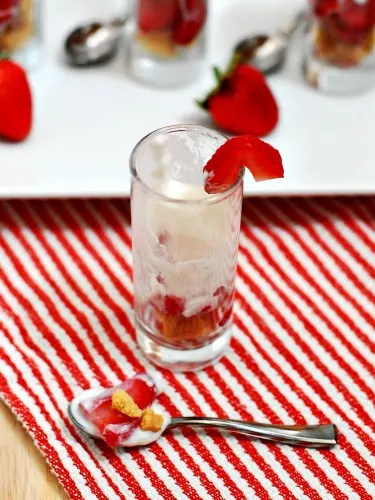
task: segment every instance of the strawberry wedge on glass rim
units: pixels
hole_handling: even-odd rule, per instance
[[[229,189],[237,180],[241,171],[245,166],[251,173],[256,182],[280,178],[284,178],[284,171],[281,157],[279,152],[270,145],[257,137],[248,135],[244,135],[228,139],[214,154],[204,167],[205,183],[205,191],[210,194],[220,193]]]

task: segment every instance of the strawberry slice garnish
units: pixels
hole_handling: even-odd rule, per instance
[[[231,187],[236,182],[243,167],[247,167],[251,172],[256,182],[260,181],[278,178],[282,178],[284,175],[282,160],[279,152],[274,148],[260,139],[254,136],[239,136],[228,140],[215,152],[204,168],[205,180],[205,189],[207,193],[211,194],[223,192]]]
[[[194,41],[200,33],[204,26],[207,16],[206,0],[178,0],[179,8],[179,17],[173,28],[172,35],[173,42],[178,45],[187,45]]]
[[[113,394],[117,389],[121,389],[127,392],[133,399],[140,409],[144,409],[151,405],[156,396],[156,387],[150,377],[143,373],[126,380],[121,384],[113,388],[108,389],[98,396],[84,401],[80,405],[80,409],[87,420],[94,424],[102,437],[111,446],[119,446],[123,440],[130,436],[131,434],[139,424],[141,418],[132,418],[117,410],[112,407],[112,398]]]
[[[144,33],[163,30],[171,26],[177,18],[179,13],[178,8],[178,0],[140,0],[138,10],[138,25],[140,30]]]

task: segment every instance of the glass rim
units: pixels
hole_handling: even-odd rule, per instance
[[[138,181],[141,185],[143,190],[162,200],[172,203],[201,204],[213,204],[221,202],[231,196],[242,182],[244,174],[244,168],[241,169],[236,182],[224,191],[219,193],[211,194],[206,193],[208,197],[196,199],[190,199],[172,198],[161,193],[151,187],[144,182],[139,175],[136,166],[136,158],[138,151],[143,144],[151,138],[162,133],[184,132],[188,130],[208,135],[212,135],[219,139],[222,138],[227,139],[227,136],[207,127],[193,124],[180,124],[178,125],[172,125],[159,128],[151,132],[138,141],[132,151],[129,159],[131,176],[133,181]]]

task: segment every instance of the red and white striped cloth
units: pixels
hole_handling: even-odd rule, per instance
[[[135,343],[132,320],[131,239],[127,201],[11,202],[0,205],[0,394],[27,429],[72,499],[199,500],[302,499],[375,500],[375,202],[374,198],[251,200],[245,202],[239,266],[234,336],[228,355],[218,364],[198,374],[160,373],[168,385],[161,404],[173,415],[213,415],[276,423],[335,422],[340,430],[339,445],[331,450],[312,450],[265,444],[241,437],[189,432],[170,434],[148,449],[115,451],[78,433],[69,422],[66,411],[68,401],[87,387],[112,385],[136,370],[152,369],[143,359]]]

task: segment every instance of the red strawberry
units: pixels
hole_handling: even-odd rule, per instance
[[[32,125],[32,99],[31,92],[27,77],[23,69],[15,63],[8,60],[0,60],[0,136],[12,141],[22,141],[29,135]]]
[[[343,23],[347,25],[350,28],[357,30],[367,30],[373,26],[374,22],[374,0],[371,0],[363,4],[359,4],[351,0],[347,0],[346,5],[341,8],[340,15]]]
[[[324,17],[338,10],[338,0],[313,0],[312,3],[313,3],[314,13],[319,17]]]
[[[206,192],[210,194],[222,192],[230,188],[236,181],[243,167],[247,167],[251,172],[255,180],[259,181],[278,178],[282,178],[284,174],[281,156],[277,150],[257,137],[253,136],[241,136],[230,139],[219,148],[208,162],[204,168],[204,172],[206,175],[205,188]]]
[[[19,2],[18,0],[0,0],[0,27],[2,23],[7,23],[12,20],[13,17],[16,12],[17,7]]]
[[[160,31],[169,27],[176,19],[178,15],[178,4],[177,0],[140,0],[138,14],[138,25],[140,30],[144,32]]]
[[[172,37],[173,42],[178,45],[186,45],[192,42],[200,33],[206,21],[207,15],[207,9],[206,0],[179,0],[179,18],[173,28]]]
[[[166,313],[173,316],[180,315],[184,311],[185,303],[184,299],[178,297],[173,295],[166,295],[165,297],[164,308]]]
[[[216,125],[228,132],[238,135],[246,134],[264,136],[271,132],[277,124],[279,116],[278,107],[275,99],[262,73],[250,65],[241,64],[227,75],[223,76],[215,69],[218,80],[218,86],[203,102],[199,103],[203,108],[207,109]]]

